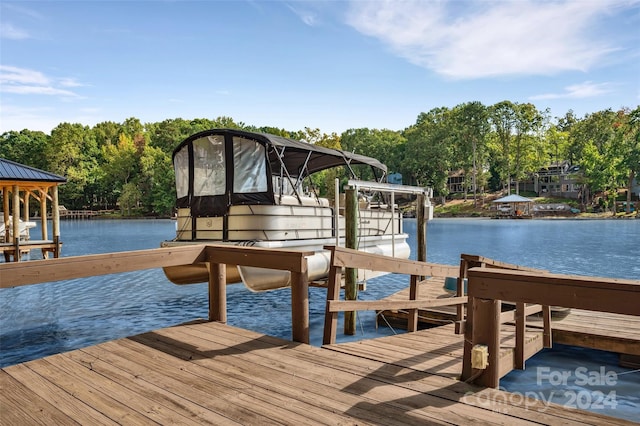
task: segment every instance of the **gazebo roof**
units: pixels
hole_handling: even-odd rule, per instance
[[[31,182],[64,183],[68,180],[65,177],[14,162],[6,159],[0,158],[0,181],[14,181]]]
[[[509,195],[493,201],[493,203],[505,203],[524,202],[534,202],[534,201],[528,198],[515,194],[510,194],[512,195]]]

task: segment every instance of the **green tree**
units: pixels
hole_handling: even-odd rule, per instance
[[[513,159],[513,176],[515,180],[516,189],[516,193],[519,193],[519,183],[522,179],[526,178],[529,173],[536,171],[541,167],[547,163],[542,157],[541,153],[545,152],[545,141],[542,130],[546,120],[544,114],[537,110],[535,106],[529,102],[525,104],[516,104],[516,117]]]
[[[389,173],[399,172],[402,168],[402,156],[406,140],[401,132],[384,129],[380,130],[376,129],[361,128],[359,129],[350,129],[342,133],[341,138],[341,144],[343,150],[372,157],[377,159],[385,164],[388,168]],[[368,170],[360,178],[367,179],[373,178],[372,170]]]
[[[571,146],[580,162],[584,175],[585,182],[592,192],[602,192],[605,207],[612,208],[613,215],[615,213],[614,204],[619,188],[624,187],[628,169],[624,157],[628,153],[625,149],[623,132],[616,130],[622,127],[618,114],[609,109],[588,115],[572,127],[569,138]]]
[[[509,194],[511,190],[511,184],[512,167],[511,160],[512,154],[513,132],[516,122],[516,105],[509,101],[503,101],[490,107],[489,112],[490,121],[493,131],[489,141],[489,148],[492,154],[491,157],[493,161],[492,165],[498,176],[503,188],[506,188]]]
[[[62,123],[53,129],[45,151],[50,171],[67,177],[68,182],[60,188],[60,203],[70,208],[75,209],[87,208],[92,204],[96,173],[98,153],[96,142],[88,127],[78,124]]]
[[[508,193],[511,193],[511,180],[515,181],[516,191],[518,193],[519,181],[526,177],[527,173],[534,171],[541,166],[539,154],[543,148],[543,140],[541,136],[541,132],[545,119],[544,115],[531,103],[521,104],[504,101],[490,107],[489,117],[493,128],[493,134],[490,140],[490,149],[492,153],[493,165]]]
[[[468,189],[472,187],[474,202],[474,206],[477,206],[477,189],[481,180],[477,177],[482,174],[482,170],[485,164],[486,158],[486,142],[490,127],[488,119],[488,110],[481,102],[470,102],[453,107],[451,118],[452,122],[452,138],[456,167],[463,168],[466,181],[464,187],[466,201]]]
[[[175,203],[176,196],[175,191],[175,179],[172,166],[172,160],[170,155],[164,152],[159,148],[148,146],[145,149],[141,159],[142,173],[140,179],[141,187],[146,188],[142,192],[142,197],[146,210],[162,216],[170,215]]]
[[[31,131],[26,129],[19,132],[15,131],[4,132],[0,137],[0,157],[22,164],[44,170],[49,169],[47,158],[44,154],[49,138],[46,134],[40,131]]]
[[[110,188],[106,195],[109,204],[115,203],[124,187],[128,183],[133,182],[139,173],[139,159],[137,149],[131,137],[124,133],[120,133],[117,144],[106,145],[102,147],[102,155],[104,159],[101,169],[102,185],[106,188]]]
[[[415,124],[406,129],[404,135],[406,139],[405,160],[406,170],[417,185],[432,187],[437,194],[445,198],[449,192],[447,184],[448,173],[452,164],[452,149],[450,125],[451,110],[444,107],[432,109],[427,113],[421,113]]]
[[[129,182],[122,187],[122,192],[118,200],[120,207],[122,216],[132,216],[132,210],[137,208],[139,204],[142,195],[140,191],[135,183]]]
[[[617,136],[620,140],[621,155],[627,172],[626,197],[626,213],[630,213],[631,205],[631,197],[633,189],[633,183],[635,178],[640,175],[640,105],[632,111],[624,110],[618,111],[618,121],[614,124]]]

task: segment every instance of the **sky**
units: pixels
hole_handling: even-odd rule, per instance
[[[356,128],[403,130],[414,123],[421,112],[477,101],[489,106],[504,100],[533,104],[541,111],[548,109],[551,117],[562,117],[571,109],[577,117],[606,109],[635,108],[640,104],[640,0],[472,1],[425,0],[291,1],[262,0],[194,1],[4,1],[0,3],[0,132],[25,129],[49,132],[63,121],[91,126],[103,121],[123,122],[132,116],[147,124],[177,118],[183,119],[229,117],[241,124],[276,127],[294,131],[308,127],[329,134]]]

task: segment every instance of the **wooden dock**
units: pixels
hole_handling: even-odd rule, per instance
[[[560,424],[623,425],[631,422],[551,404],[547,406],[537,400],[513,396],[503,391],[473,386],[456,380],[461,367],[462,338],[450,327],[321,348],[283,340],[213,322],[201,322],[163,329],[5,368],[0,373],[0,423],[4,425],[39,424],[226,424],[261,425],[275,424],[408,425],[443,424]]]
[[[579,309],[572,309],[567,311],[552,312],[552,339],[554,343],[564,344],[602,350],[636,356],[640,355],[640,316],[590,311]],[[452,323],[456,321],[456,308],[449,306],[436,307],[420,309],[418,316],[421,327]],[[419,283],[419,294],[423,297],[430,299],[444,299],[456,296],[444,291],[444,277],[433,277]],[[407,320],[407,311],[390,311],[383,311],[384,319],[392,324],[405,325]],[[536,314],[527,318],[527,327],[542,329],[543,325],[542,318]],[[409,289],[407,288],[388,297],[387,300],[407,300],[409,296]]]
[[[468,268],[469,296],[441,298],[421,289],[421,276],[448,276],[455,268],[423,262],[388,258],[333,246],[322,349],[310,346],[307,265],[304,253],[246,247],[201,245],[0,264],[1,288],[152,268],[209,262],[209,321],[184,324],[4,368],[0,373],[0,425],[43,424],[364,424],[388,425],[437,424],[630,424],[629,422],[588,412],[574,410],[498,390],[499,379],[513,368],[523,368],[525,360],[550,343],[549,305],[639,316],[640,282],[558,275],[505,268],[507,264]],[[226,264],[281,268],[291,272],[292,341],[288,341],[226,326]],[[353,310],[407,310],[410,333],[355,343],[335,344],[338,313]],[[371,269],[410,275],[409,297],[396,301],[340,300],[342,267]],[[450,306],[457,311],[469,300],[466,321],[416,332],[419,316],[432,309]],[[544,315],[544,331],[524,320],[541,304]],[[515,303],[515,312],[499,312],[502,297]],[[485,346],[488,362],[477,359]],[[482,383],[482,387],[465,382]]]

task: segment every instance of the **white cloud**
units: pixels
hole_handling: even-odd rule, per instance
[[[561,93],[550,93],[538,95],[530,97],[531,100],[567,99],[580,99],[594,97],[609,93],[612,91],[610,83],[594,83],[590,81],[585,81],[587,82],[568,86],[564,88],[565,91]]]
[[[62,96],[68,98],[79,98],[80,96],[74,92],[56,86],[67,87],[78,87],[83,85],[74,79],[66,78],[55,80],[38,71],[11,66],[4,65],[0,65],[0,92],[27,95],[47,95]]]
[[[59,84],[64,87],[81,87],[86,86],[86,85],[77,81],[76,79],[72,78],[63,78],[59,79]]]
[[[43,73],[36,71],[12,66],[0,65],[0,84],[22,84],[26,85],[30,84],[39,85],[46,85],[51,84],[49,80]]]
[[[0,27],[0,38],[5,39],[17,40],[21,40],[31,38],[28,32],[20,28],[14,26],[10,23],[3,23]]]
[[[304,24],[313,27],[317,25],[319,21],[318,20],[318,14],[307,9],[302,9],[299,7],[294,7],[289,4],[288,7],[299,19],[301,19]],[[304,3],[297,3],[296,6],[304,5]]]
[[[569,0],[540,2],[531,0],[460,2],[453,1],[385,0],[381,1],[352,1],[347,22],[362,33],[377,38],[390,47],[394,53],[415,64],[452,78],[479,78],[506,75],[547,75],[569,70],[586,71],[598,63],[602,58],[616,49],[609,41],[591,34],[592,26],[600,16],[607,14],[621,2],[614,0],[587,1]]]
[[[39,86],[17,85],[8,85],[2,87],[0,91],[5,93],[9,93],[27,95],[33,94],[34,95],[59,95],[69,97],[77,97],[78,95],[70,91],[62,89],[58,89],[48,86]]]

